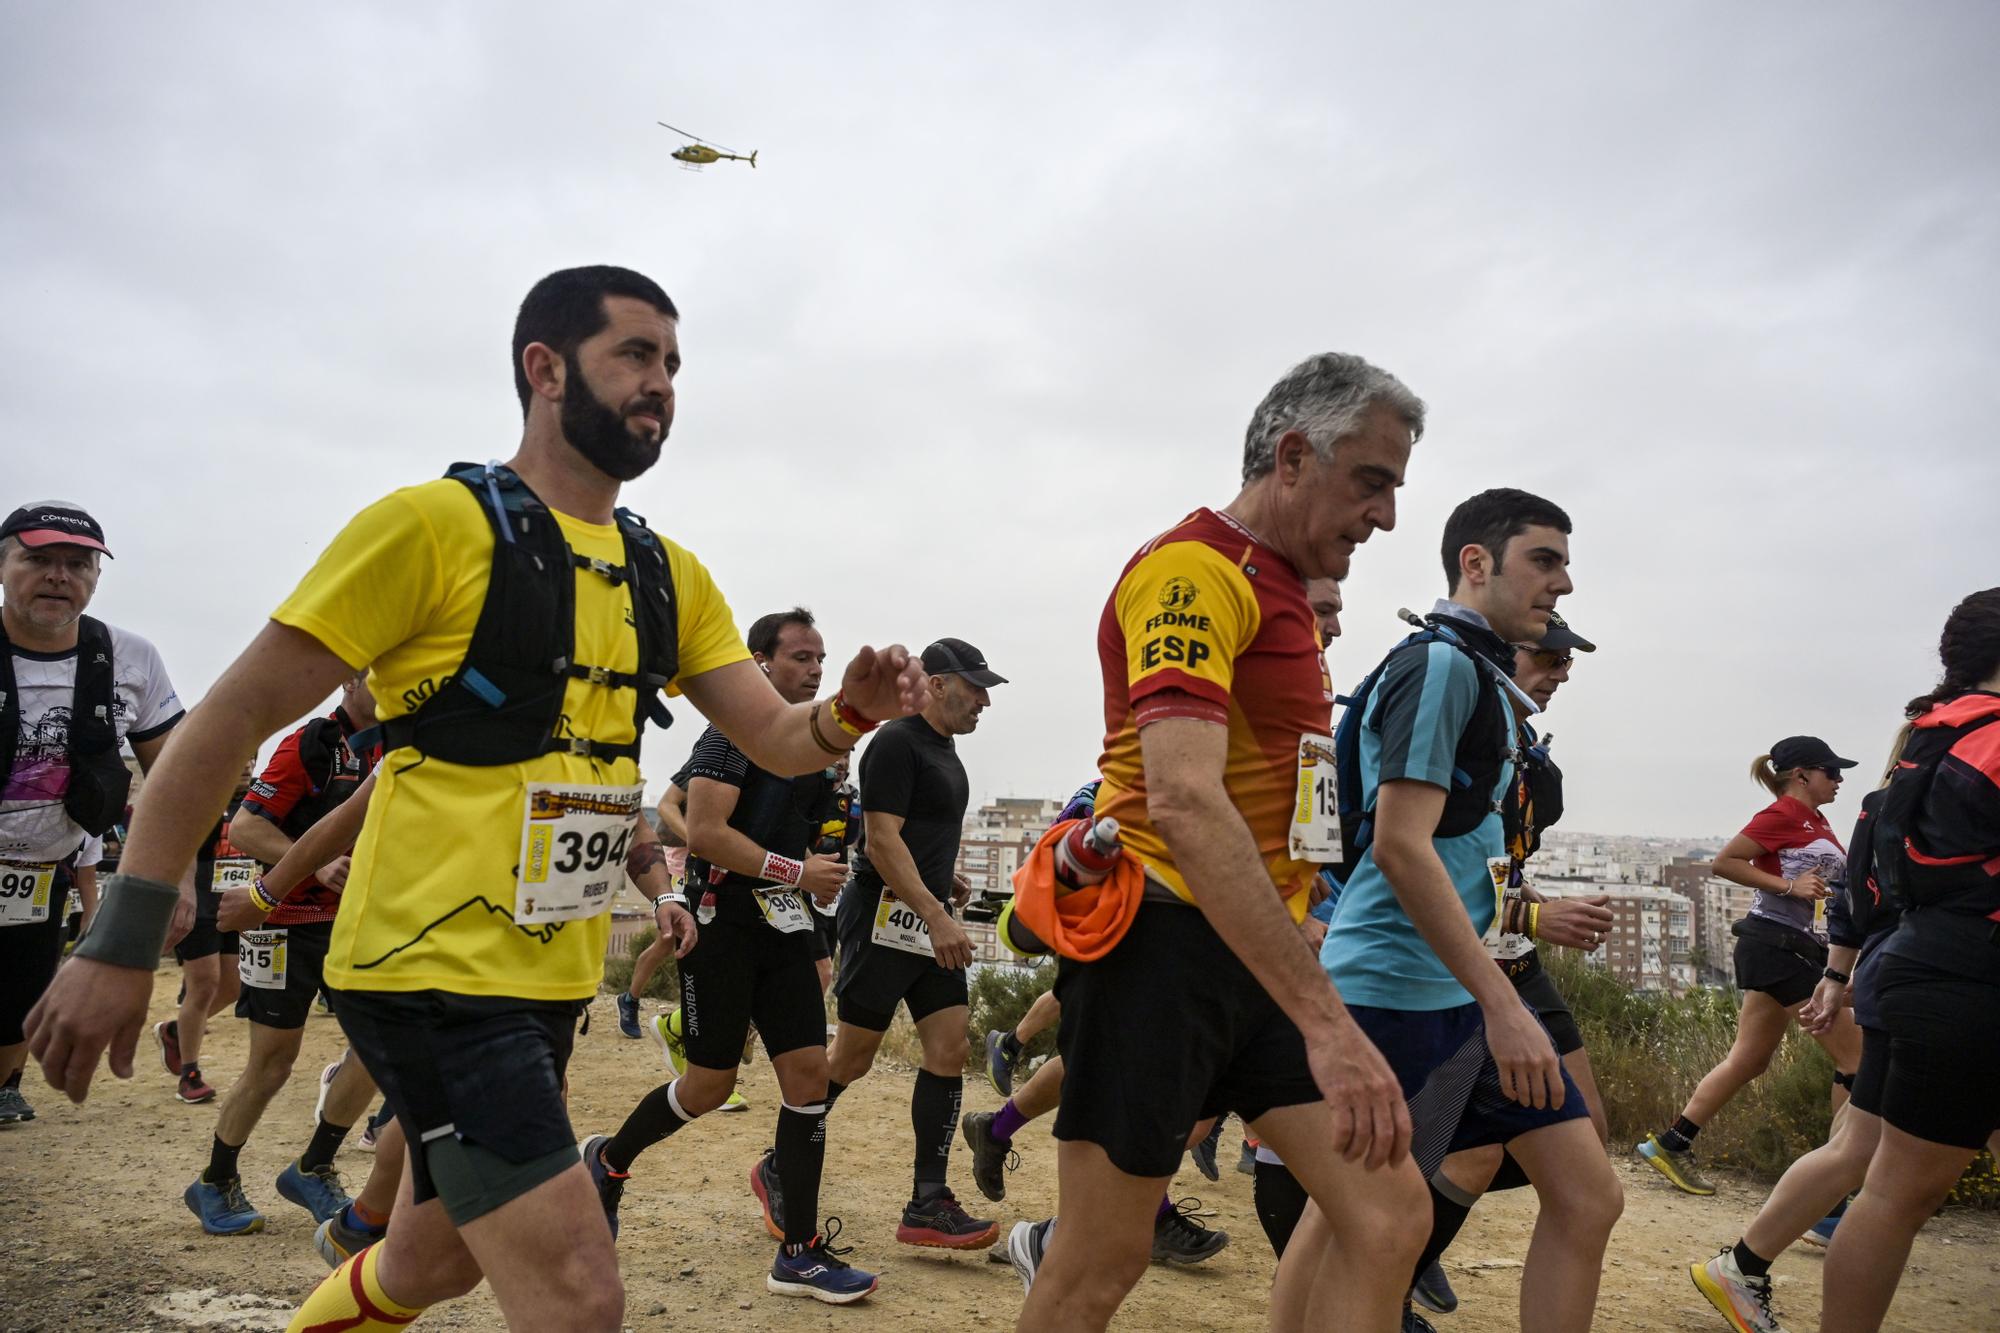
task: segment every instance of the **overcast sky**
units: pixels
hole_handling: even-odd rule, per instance
[[[1778,736],[1811,732],[1878,766],[1904,700],[1931,684],[1942,618],[1961,595],[1999,582],[2000,108],[2000,10],[1989,4],[824,6],[527,5],[154,6],[4,1],[0,69],[0,281],[4,506],[56,495],[87,504],[114,548],[94,611],[157,641],[185,698],[199,697],[354,509],[461,459],[506,458],[519,438],[507,345],[518,300],[542,273],[575,263],[622,262],[658,278],[683,309],[678,419],[665,457],[627,500],[712,568],[740,621],[802,600],[841,660],[859,643],[967,637],[1012,681],[962,748],[975,796],[1065,794],[1090,775],[1103,731],[1094,626],[1124,559],[1189,509],[1234,496],[1244,423],[1269,384],[1306,353],[1352,350],[1397,373],[1432,406],[1395,527],[1357,553],[1333,675],[1351,685],[1400,634],[1393,612],[1441,594],[1441,520],[1467,494],[1503,483],[1546,493],[1574,517],[1572,624],[1601,643],[1550,710],[1573,830],[1715,836],[1736,830],[1763,800],[1744,770]],[[761,158],[687,172],[661,119]],[[657,788],[701,729],[686,704],[645,762]]]

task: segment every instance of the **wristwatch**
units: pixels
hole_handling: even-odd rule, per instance
[[[1828,979],[1844,985],[1852,983],[1850,974],[1839,971],[1830,966],[1823,968],[1823,976]]]

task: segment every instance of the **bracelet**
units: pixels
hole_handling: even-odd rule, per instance
[[[760,872],[761,878],[794,886],[801,881],[804,865],[799,861],[773,853],[767,853]]]
[[[1789,897],[1793,896],[1793,892],[1796,880],[1795,879],[1788,879],[1782,892],[1782,896]]]
[[[1830,966],[1823,968],[1823,977],[1844,985],[1850,984],[1851,980],[1850,974],[1839,971]]]
[[[839,756],[848,753],[847,747],[834,746],[823,734],[819,720],[820,703],[816,701],[811,706],[808,714],[810,731],[812,738],[822,751],[830,755]]]
[[[259,909],[266,914],[275,911],[279,900],[272,897],[261,876],[256,876],[248,892]]]
[[[657,914],[662,905],[670,903],[679,905],[685,908],[688,904],[686,896],[682,893],[676,892],[668,892],[657,896],[651,900],[652,906]]]
[[[1538,939],[1539,913],[1540,903],[1532,903],[1527,904],[1528,911],[1526,935],[1531,939]]]
[[[836,725],[850,736],[858,738],[875,729],[880,724],[862,714],[845,699],[844,689],[840,689],[829,702],[829,713]]]

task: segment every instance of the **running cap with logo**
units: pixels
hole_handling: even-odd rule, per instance
[[[1857,761],[1839,757],[1828,744],[1819,738],[1811,736],[1791,736],[1778,741],[1771,747],[1770,754],[1773,767],[1780,772],[1791,769],[1836,768],[1849,768],[1857,766]]]
[[[42,501],[22,506],[13,511],[0,525],[0,538],[13,537],[25,546],[77,545],[96,550],[110,557],[101,525],[79,506],[63,501]]]
[[[1536,645],[1539,649],[1570,652],[1595,652],[1596,645],[1577,634],[1559,614],[1551,612],[1545,633]]]
[[[961,639],[945,638],[934,642],[923,650],[922,661],[925,671],[932,676],[952,674],[963,675],[971,683],[982,688],[1008,683],[1006,678],[990,670],[983,654],[975,647]]]

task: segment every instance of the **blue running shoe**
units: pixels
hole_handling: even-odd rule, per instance
[[[625,1038],[638,1039],[643,1035],[639,1023],[640,1006],[637,998],[625,992],[620,992],[616,997],[619,1030]]]
[[[316,1223],[323,1223],[344,1211],[351,1201],[335,1169],[331,1166],[307,1171],[295,1159],[276,1180],[276,1188],[282,1197],[310,1212]]]
[[[315,1233],[314,1242],[315,1249],[331,1270],[370,1245],[379,1242],[386,1233],[386,1229],[376,1230],[361,1226],[354,1222],[351,1207],[337,1216],[322,1223]]]
[[[630,1173],[613,1172],[603,1160],[602,1153],[610,1140],[608,1135],[593,1135],[583,1143],[581,1156],[597,1192],[615,1242],[619,1232],[619,1210],[624,1186]]]
[[[1012,1032],[995,1030],[987,1032],[985,1040],[986,1068],[990,1084],[1002,1098],[1011,1097],[1013,1089],[1013,1076],[1020,1052],[1012,1049]]]
[[[1842,1214],[1836,1213],[1824,1217],[1799,1238],[1806,1244],[1820,1248],[1829,1246]]]
[[[853,1247],[836,1247],[830,1242],[840,1233],[840,1218],[827,1219],[825,1232],[795,1254],[787,1254],[788,1247],[782,1245],[767,1277],[767,1290],[780,1295],[809,1298],[832,1304],[847,1304],[861,1300],[877,1289],[878,1276],[855,1268],[841,1258]]]
[[[220,1186],[210,1184],[198,1178],[182,1195],[186,1206],[199,1219],[204,1231],[212,1235],[240,1235],[261,1231],[265,1222],[263,1216],[249,1204],[241,1186],[240,1177],[234,1177]]]

